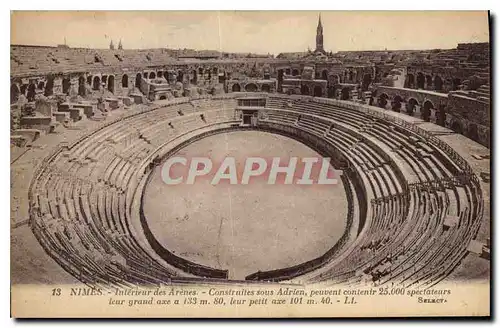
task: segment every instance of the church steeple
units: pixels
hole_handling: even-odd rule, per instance
[[[319,14],[319,18],[318,22],[316,38],[316,48],[315,52],[319,52],[324,53],[323,38],[323,29],[321,19],[321,14]]]
[[[109,47],[112,51],[113,50],[115,49],[114,44],[112,39],[109,46]]]

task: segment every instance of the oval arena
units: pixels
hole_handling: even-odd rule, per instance
[[[235,93],[199,100],[179,100],[130,113],[100,125],[73,142],[57,146],[38,166],[30,186],[30,227],[42,246],[66,271],[88,284],[151,284],[200,279],[231,279],[229,269],[179,255],[168,248],[178,246],[160,242],[151,229],[143,207],[148,183],[155,170],[165,159],[199,141],[223,133],[228,133],[228,139],[236,131],[264,132],[298,140],[323,156],[330,157],[332,167],[343,171],[342,178],[343,191],[348,205],[344,216],[345,228],[337,239],[333,238],[322,254],[286,267],[254,267],[254,271],[238,279],[273,281],[326,281],[350,283],[374,280],[378,285],[398,281],[420,286],[432,286],[448,276],[467,257],[469,244],[475,237],[481,224],[484,205],[481,183],[470,164],[448,145],[438,138],[401,118],[373,107],[325,98],[247,93]],[[262,106],[246,106],[258,98]],[[245,115],[251,115],[251,123],[246,123]],[[283,247],[293,254],[293,247]]]

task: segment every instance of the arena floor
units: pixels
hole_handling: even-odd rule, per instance
[[[329,186],[267,185],[267,179],[252,179],[248,185],[235,185],[223,184],[212,186],[209,179],[203,179],[193,185],[182,184],[168,187],[161,179],[161,166],[157,166],[145,191],[144,210],[151,230],[162,245],[177,255],[203,265],[229,270],[229,279],[240,279],[259,270],[263,271],[287,267],[310,260],[323,254],[337,242],[344,232],[346,226],[347,200],[340,178],[338,184]],[[283,136],[254,131],[238,131],[211,136],[191,144],[179,151],[176,155],[188,157],[207,156],[219,164],[226,155],[235,157],[237,163],[243,163],[247,157],[252,156],[288,158],[292,156],[303,157],[320,157],[315,151],[297,141]]]

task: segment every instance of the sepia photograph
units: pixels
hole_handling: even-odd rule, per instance
[[[490,316],[492,89],[490,18],[489,11],[268,11],[20,11],[10,11],[10,266],[11,316],[15,318],[341,318]]]

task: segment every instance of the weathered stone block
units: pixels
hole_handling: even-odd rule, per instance
[[[131,94],[130,97],[133,98],[135,104],[141,104],[145,103],[144,98],[144,96],[139,94]]]
[[[66,122],[69,118],[69,113],[67,112],[56,112],[52,114],[54,116],[56,121],[61,123]]]

